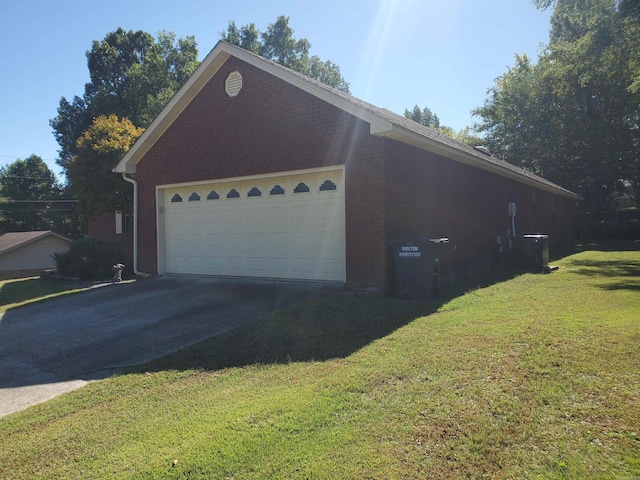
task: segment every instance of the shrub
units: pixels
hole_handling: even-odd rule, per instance
[[[100,278],[108,278],[113,275],[112,268],[113,264],[125,261],[122,245],[119,242],[93,238],[82,238],[71,242],[70,247],[68,251],[54,254],[54,259],[59,274],[72,277],[79,277],[83,279]]]

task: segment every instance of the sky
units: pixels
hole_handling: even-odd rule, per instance
[[[311,44],[310,54],[337,64],[355,97],[400,114],[416,105],[429,107],[440,119],[441,123],[457,130],[473,125],[478,119],[471,116],[471,110],[483,104],[496,79],[514,64],[514,54],[528,54],[533,60],[548,41],[550,11],[538,11],[529,0],[151,0],[0,0],[0,167],[35,154],[43,158],[54,173],[61,175],[61,169],[55,162],[59,149],[48,121],[56,116],[60,99],[82,95],[89,76],[85,54],[94,40],[100,40],[119,27],[129,30],[142,30],[155,35],[162,30],[175,33],[177,37],[195,36],[201,61],[213,48],[232,19],[239,27],[254,22],[261,32],[280,15],[288,16],[295,38],[307,38]]]

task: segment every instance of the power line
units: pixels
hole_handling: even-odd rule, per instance
[[[8,209],[0,208],[0,212],[40,212],[44,213],[57,212],[76,212],[76,210],[74,209],[46,209],[48,210],[40,209]]]
[[[22,179],[28,179],[47,180],[55,180],[50,177],[32,176],[25,176],[11,175],[7,175],[3,178]]]
[[[18,155],[19,156],[7,155],[0,155],[0,158],[12,158],[18,160],[18,159],[22,159],[22,157]],[[56,159],[45,158],[39,157],[41,156],[35,155],[37,156],[43,160],[46,161],[56,161]],[[25,159],[27,158],[29,157],[25,157]]]
[[[0,200],[0,204],[7,203],[76,203],[79,201],[77,200],[72,200],[74,199],[66,200],[15,200],[7,199],[5,200]]]

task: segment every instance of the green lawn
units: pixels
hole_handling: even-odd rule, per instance
[[[110,281],[108,280],[89,282],[87,281],[78,283],[74,282],[69,283],[44,280],[39,277],[30,277],[24,278],[0,281],[0,314],[8,310],[21,307],[33,303],[41,302],[52,298],[85,291]],[[129,282],[133,280],[125,280],[125,282]]]
[[[76,292],[81,290],[77,285],[61,283],[43,280],[38,277],[30,277],[21,279],[0,281],[0,313],[18,307],[31,303],[44,300],[52,297]]]
[[[335,296],[305,303],[130,372],[102,381],[0,420],[0,478],[145,478],[296,479],[505,478],[584,479],[633,478],[640,475],[640,252],[587,252],[561,259],[559,271],[549,275],[527,275],[464,295],[443,305]]]

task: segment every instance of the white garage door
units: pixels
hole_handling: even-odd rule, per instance
[[[345,210],[343,169],[322,172],[298,173],[274,177],[222,182],[193,186],[175,186],[159,190],[164,206],[164,271],[170,273],[345,281]]]

